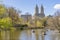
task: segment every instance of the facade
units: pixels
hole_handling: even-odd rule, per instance
[[[25,15],[21,15],[22,20],[23,18],[23,23],[28,23],[30,20],[31,22],[32,16],[33,15],[26,13]]]

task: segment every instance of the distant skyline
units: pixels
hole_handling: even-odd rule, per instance
[[[46,16],[49,15],[53,15],[55,13],[56,9],[54,9],[54,6],[58,5],[56,4],[60,4],[60,0],[0,0],[1,1],[3,2],[0,2],[1,3],[6,5],[6,7],[15,7],[17,9],[22,11],[22,14],[26,14],[24,13],[28,12],[33,15],[34,14],[36,3],[38,6],[40,11],[40,9],[41,3],[44,7],[44,12]],[[56,8],[57,7],[55,7],[55,8]]]

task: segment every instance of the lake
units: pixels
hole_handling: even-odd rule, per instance
[[[7,31],[1,30],[0,33],[0,40],[60,40],[60,32],[59,34],[58,30],[50,30],[48,29],[44,34],[44,30],[42,29],[35,29],[33,30],[15,30],[11,31],[5,30]]]

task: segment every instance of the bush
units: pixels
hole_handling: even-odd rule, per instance
[[[4,18],[0,19],[0,27],[3,28],[7,28],[12,27],[12,20],[8,17],[6,18]]]

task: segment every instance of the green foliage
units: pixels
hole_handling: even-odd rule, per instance
[[[47,25],[47,18],[44,18],[40,21],[42,21],[42,25],[45,26]]]
[[[6,18],[4,18],[0,19],[0,27],[3,28],[8,28],[12,26],[12,20],[8,17]]]
[[[13,8],[15,7],[11,7],[7,9],[5,6],[6,5],[1,5],[0,3],[0,28],[11,28],[11,30],[13,25],[22,23],[22,19],[20,18],[19,17],[19,13],[18,15],[19,12],[15,9]],[[9,16],[9,17],[8,18],[8,16]]]
[[[38,27],[42,27],[42,22],[41,21],[37,21],[37,25]]]
[[[6,14],[6,9],[4,5],[0,5],[0,16],[4,14],[5,12]]]
[[[47,18],[43,18],[39,20],[37,20],[37,25],[38,27],[42,27],[47,25]]]

